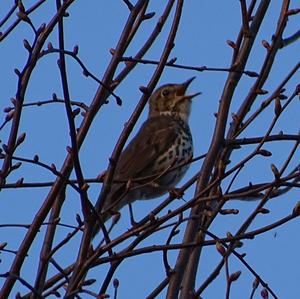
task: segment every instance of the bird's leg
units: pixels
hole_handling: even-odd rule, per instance
[[[136,222],[134,218],[132,205],[130,202],[128,205],[130,216],[130,221],[132,226],[135,227],[137,227],[135,226],[139,223],[137,222]]]

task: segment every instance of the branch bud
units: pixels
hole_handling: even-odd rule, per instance
[[[177,60],[177,57],[173,57],[175,58],[171,58],[168,62],[167,64],[173,65]]]
[[[23,42],[23,44],[26,50],[28,50],[28,52],[31,52],[32,49],[27,39],[24,39]]]
[[[231,282],[235,281],[240,277],[241,273],[241,271],[237,271],[237,272],[232,273],[229,278],[229,282]]]
[[[14,110],[11,110],[10,112],[6,114],[5,121],[7,122],[11,120],[13,118],[14,114]]]
[[[17,169],[21,167],[20,166],[23,164],[21,162],[17,162],[17,163],[11,166],[11,169],[12,171]]]
[[[20,76],[21,74],[21,72],[16,68],[15,67],[14,71],[17,76]]]
[[[79,50],[79,46],[77,45],[75,45],[73,49],[73,52],[76,56],[78,54]]]
[[[4,243],[0,243],[0,250],[2,250],[7,246],[7,242],[2,242]]]
[[[298,14],[300,11],[300,9],[291,9],[286,12],[286,16],[289,16]]]
[[[46,27],[46,23],[42,23],[41,25],[37,30],[37,35],[39,35],[44,32],[44,31]]]
[[[81,285],[82,286],[89,286],[95,283],[96,281],[96,279],[90,279],[83,281]]]
[[[147,20],[153,18],[155,16],[155,12],[152,12],[148,13],[143,16],[143,20]]]
[[[272,153],[270,151],[263,149],[261,149],[256,153],[265,157],[273,156],[272,155]]]
[[[119,286],[119,280],[118,279],[114,279],[113,282],[113,284],[114,288],[118,288]]]
[[[116,51],[114,48],[110,48],[109,51],[111,55],[114,55]]]
[[[270,212],[271,211],[265,208],[260,208],[258,212],[262,214],[269,214]]]
[[[73,115],[73,117],[75,117],[79,114],[80,114],[81,111],[80,108],[75,108],[77,109],[74,109],[72,113]]]
[[[300,214],[300,201],[298,201],[295,206],[292,213],[294,216],[299,216]]]
[[[244,73],[250,77],[259,77],[259,74],[257,72],[251,71],[245,71]]]
[[[231,40],[226,40],[226,42],[231,48],[236,49],[237,47],[235,43]]]
[[[271,50],[271,46],[266,40],[262,40],[262,44],[269,52]]]
[[[226,255],[226,251],[223,245],[218,241],[216,243],[216,248],[219,253],[224,257]]]
[[[268,299],[269,298],[267,289],[265,288],[261,291],[261,295],[263,299]]]
[[[257,89],[255,90],[256,94],[260,95],[264,95],[269,93],[267,92],[269,91],[261,89]]]
[[[24,142],[24,141],[26,137],[26,133],[25,132],[21,134],[18,138],[16,142],[16,146],[17,146]]]
[[[258,280],[257,276],[253,282],[252,287],[253,289],[257,289],[259,285],[259,278]]]
[[[140,86],[139,89],[143,94],[149,95],[149,91],[147,87],[143,86]]]
[[[76,220],[79,226],[82,226],[84,224],[79,214],[76,214]]]
[[[53,50],[53,46],[51,42],[48,42],[47,47],[48,50]]]
[[[271,164],[271,169],[274,175],[275,179],[279,179],[280,178],[280,174],[277,168],[274,164]]]
[[[274,111],[276,116],[278,117],[282,111],[282,108],[281,103],[279,98],[277,97],[275,100],[275,106]]]

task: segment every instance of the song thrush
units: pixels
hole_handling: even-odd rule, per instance
[[[194,77],[181,84],[167,84],[162,86],[155,91],[150,98],[149,103],[150,106],[148,118],[143,124],[136,136],[130,142],[121,154],[114,173],[114,181],[110,192],[106,198],[101,213],[101,217],[104,222],[114,214],[120,210],[123,206],[139,199],[149,199],[160,196],[175,186],[183,176],[190,165],[186,164],[176,168],[177,165],[182,164],[192,158],[193,152],[193,144],[192,137],[188,123],[191,106],[191,99],[201,93],[197,93],[186,95],[186,90],[195,77]],[[99,201],[96,205],[96,210],[99,211]],[[174,169],[168,172],[169,168]]]

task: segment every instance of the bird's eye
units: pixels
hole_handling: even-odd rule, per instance
[[[164,89],[162,92],[162,94],[165,98],[166,97],[169,95],[170,91],[168,89]]]

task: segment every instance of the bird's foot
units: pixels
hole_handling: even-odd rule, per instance
[[[170,195],[171,196],[175,198],[180,199],[183,197],[184,193],[180,188],[172,188],[168,190]]]
[[[111,213],[112,217],[111,215],[112,219],[112,225],[114,225],[119,221],[121,217],[121,213],[117,211],[112,211]]]
[[[98,175],[96,179],[98,180],[96,181],[103,182],[104,180],[106,175],[106,171],[104,171]]]

